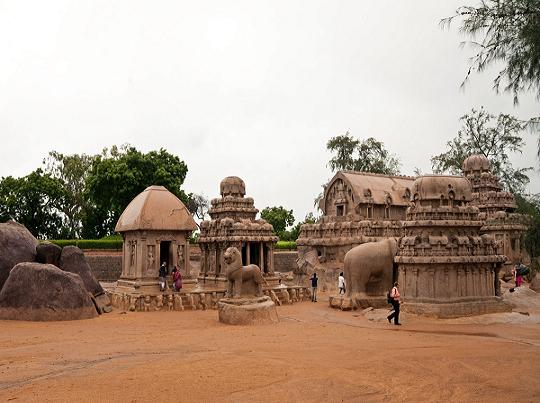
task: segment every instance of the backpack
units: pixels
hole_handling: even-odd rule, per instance
[[[392,298],[391,295],[391,290],[387,292],[387,302],[388,304],[392,304],[394,300],[393,296]]]

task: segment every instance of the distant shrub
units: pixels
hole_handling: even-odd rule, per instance
[[[92,239],[82,239],[78,240],[50,240],[50,242],[57,245],[61,247],[70,246],[76,246],[82,249],[96,249],[117,250],[121,250],[123,242],[122,239],[100,239],[96,240]]]
[[[278,241],[276,245],[276,249],[283,250],[296,250],[297,248],[296,242],[294,241]]]

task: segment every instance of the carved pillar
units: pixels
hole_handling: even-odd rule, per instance
[[[264,244],[265,243],[261,242],[259,244],[259,266],[261,270],[262,274],[263,273],[265,272],[264,255]]]
[[[268,269],[268,274],[273,276],[274,274],[274,244],[270,244],[269,253],[269,259],[270,263]]]
[[[184,262],[183,262],[186,275],[187,278],[191,278],[190,261],[190,247],[189,240],[187,237],[185,246],[182,247],[183,249]]]
[[[250,247],[251,244],[248,240],[246,243],[246,265],[250,265],[251,264]]]

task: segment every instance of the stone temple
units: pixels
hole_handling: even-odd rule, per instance
[[[484,223],[479,217],[479,209],[472,204],[473,196],[471,185],[467,178],[451,176],[427,175],[416,178],[412,191],[412,204],[407,210],[406,220],[402,223],[406,234],[401,240],[399,250],[395,260],[398,265],[398,279],[403,297],[406,302],[403,309],[410,312],[448,317],[479,314],[510,310],[500,299],[498,273],[507,256],[502,255],[502,242],[487,234],[481,235],[480,230]]]
[[[373,242],[392,237],[399,237],[403,235],[402,223],[406,215],[406,210],[409,205],[414,178],[405,176],[393,176],[351,171],[341,171],[334,176],[325,188],[324,195],[319,205],[324,215],[316,224],[302,224],[300,236],[297,241],[299,257],[298,264],[304,271],[316,270],[325,285],[330,289],[335,288],[336,277],[343,268],[343,260],[346,253],[353,247],[368,242]]]
[[[165,262],[170,272],[174,266],[178,267],[183,276],[187,281],[191,276],[191,270],[189,260],[189,238],[192,232],[197,226],[188,210],[178,198],[162,186],[150,186],[131,201],[118,220],[115,230],[123,235],[123,243],[122,274],[117,283],[117,287],[126,291],[151,292],[155,293],[159,290],[158,273],[161,263]]]
[[[243,265],[257,264],[269,281],[274,277],[274,263],[273,258],[275,243],[279,240],[273,233],[272,225],[262,219],[255,219],[258,211],[254,206],[254,199],[245,196],[245,182],[240,178],[233,175],[222,180],[220,184],[220,190],[221,198],[212,199],[209,213],[211,220],[202,222],[199,243],[202,252],[200,280],[205,281],[209,278],[216,280],[225,281],[224,276],[223,253],[230,247],[236,247],[241,253]]]
[[[472,186],[472,199],[471,204],[478,207],[480,216],[484,223],[480,230],[481,234],[491,234],[503,243],[503,253],[507,258],[506,265],[511,266],[519,261],[530,262],[530,258],[524,248],[523,237],[528,225],[528,217],[521,214],[515,213],[516,205],[514,197],[510,192],[503,191],[499,182],[499,178],[492,174],[490,161],[483,155],[472,155],[463,161],[463,176],[469,180]]]

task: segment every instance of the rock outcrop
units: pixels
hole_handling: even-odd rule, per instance
[[[79,275],[63,271],[53,265],[28,262],[24,262],[16,265],[11,271],[0,293],[0,319],[13,320],[44,321],[57,321],[95,318],[98,314],[90,296],[86,289]]]
[[[17,264],[23,262],[33,262],[36,257],[36,247],[39,243],[34,236],[22,225],[13,221],[9,221],[5,223],[0,223],[0,290],[1,290],[9,275],[11,269]]]
[[[60,246],[53,244],[49,242],[44,242],[39,244],[36,248],[36,262],[44,264],[52,264],[59,267],[62,250]]]
[[[86,261],[86,259],[82,250],[75,246],[67,246],[62,249],[59,266],[58,267],[64,271],[76,274],[78,274],[81,278],[87,291],[96,296],[104,293],[103,289],[93,274],[90,267]]]
[[[94,297],[94,301],[100,313],[109,312],[112,310],[109,297],[105,293],[102,287],[93,274],[82,250],[75,246],[67,246],[62,249],[59,266],[62,270],[79,275],[82,280],[87,291]]]

